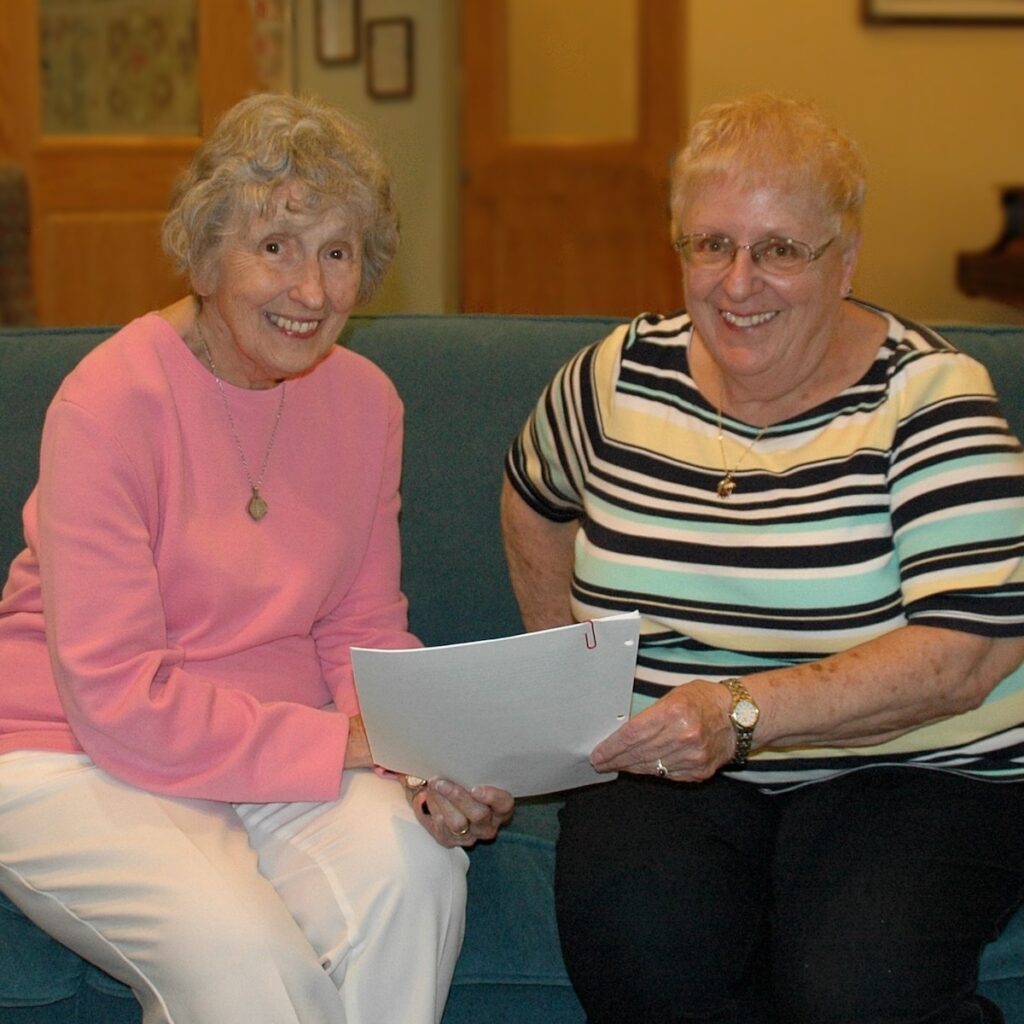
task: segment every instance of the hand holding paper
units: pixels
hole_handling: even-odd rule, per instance
[[[518,636],[442,647],[405,650],[352,649],[352,664],[365,727],[375,762],[394,771],[426,778],[445,777],[468,788],[481,783],[500,787],[520,798],[614,779],[614,774],[597,774],[589,762],[590,750],[628,718],[639,635],[639,615],[635,612]]]

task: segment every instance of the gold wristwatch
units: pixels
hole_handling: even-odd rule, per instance
[[[719,681],[729,689],[732,697],[732,705],[729,716],[736,735],[736,744],[734,756],[729,763],[731,767],[741,767],[745,765],[752,743],[754,730],[759,718],[760,710],[739,678],[730,678]]]

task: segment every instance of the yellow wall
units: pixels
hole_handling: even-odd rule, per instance
[[[368,96],[365,85],[366,66],[365,53],[356,65],[325,65],[317,60],[314,33],[314,0],[293,0],[296,30],[295,86],[297,91],[321,95],[365,123],[394,171],[402,228],[402,243],[396,261],[367,312],[452,312],[457,306],[458,99],[455,0],[362,0],[363,19],[408,16],[414,20],[415,94],[411,99],[378,100]]]
[[[767,87],[811,99],[860,142],[869,164],[869,190],[857,293],[913,317],[933,321],[1024,322],[1024,312],[1007,305],[962,295],[955,283],[956,254],[987,249],[996,241],[1004,224],[998,189],[1007,184],[1024,184],[1024,27],[866,26],[860,16],[861,0],[658,0],[683,5],[685,15],[678,56],[685,73],[683,108],[687,122],[707,103]],[[295,0],[298,88],[321,93],[369,122],[396,171],[403,219],[403,249],[374,310],[445,312],[457,307],[458,267],[459,108],[456,4],[470,0],[363,0],[364,17],[411,15],[416,23],[416,96],[410,101],[373,102],[364,91],[365,64],[329,68],[315,61],[312,34],[314,0]],[[675,68],[665,84],[677,82]]]
[[[707,103],[768,87],[813,100],[860,143],[869,165],[869,189],[864,221],[864,243],[855,292],[912,317],[933,321],[1002,322],[1024,323],[1024,312],[1003,304],[964,296],[954,283],[956,254],[987,249],[1000,237],[1003,221],[998,189],[1005,184],[1024,184],[1024,24],[1013,28],[933,26],[866,26],[860,19],[860,0],[690,0],[685,52],[688,74],[686,104],[690,120]]]

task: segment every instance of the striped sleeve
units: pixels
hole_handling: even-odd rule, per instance
[[[527,504],[541,515],[554,521],[570,521],[582,515],[588,462],[588,441],[585,435],[585,414],[582,408],[581,379],[589,374],[591,364],[601,346],[616,336],[589,346],[578,353],[558,371],[541,396],[522,430],[511,446],[506,459],[506,474],[511,484]]]
[[[926,359],[917,351],[907,357],[893,379],[891,399],[905,412],[898,423],[891,455],[889,484],[893,537],[900,564],[905,613],[909,622],[993,636],[1020,635],[1024,623],[1024,457],[1019,443],[1002,417],[986,370],[976,361],[952,351]]]

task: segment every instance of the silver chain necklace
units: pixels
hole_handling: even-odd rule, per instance
[[[246,511],[252,520],[259,523],[267,514],[270,508],[260,492],[271,452],[274,446],[285,403],[286,391],[286,382],[282,382],[280,398],[273,427],[257,480],[253,480],[245,453],[240,441],[222,380],[216,368],[210,349],[197,318],[195,322],[197,334],[206,355],[225,409],[234,442],[240,458],[251,492],[251,496],[246,506]]]

